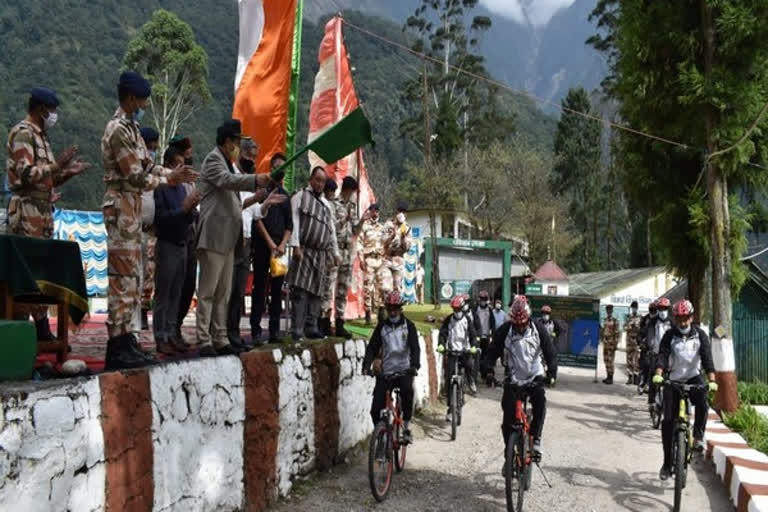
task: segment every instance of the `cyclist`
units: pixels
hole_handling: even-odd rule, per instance
[[[487,291],[483,290],[478,293],[478,302],[473,312],[473,319],[481,350],[485,350],[490,340],[491,335],[496,326],[492,309],[489,304],[489,295]]]
[[[363,371],[370,375],[377,374],[370,414],[374,425],[379,421],[380,412],[386,405],[386,393],[395,387],[399,387],[402,403],[402,411],[404,423],[403,443],[411,443],[410,421],[412,417],[414,396],[413,379],[420,366],[420,350],[417,330],[414,324],[403,315],[403,299],[399,291],[392,291],[385,297],[386,318],[380,321],[374,330],[367,347],[363,362]],[[385,378],[398,373],[406,374],[392,381]],[[370,369],[372,362],[375,367],[372,373]]]
[[[451,421],[452,405],[450,395],[450,386],[446,385],[452,380],[456,357],[459,358],[460,365],[464,370],[471,393],[476,393],[476,387],[473,368],[473,357],[476,352],[476,336],[474,326],[470,317],[464,310],[466,299],[463,295],[459,295],[450,300],[453,313],[445,318],[439,332],[439,343],[436,351],[441,353],[446,350],[454,352],[466,352],[461,355],[447,355],[445,362],[445,378],[448,406],[448,410],[446,414],[446,421]]]
[[[668,380],[688,384],[704,385],[704,381],[700,373],[701,366],[707,374],[709,391],[716,391],[718,387],[714,375],[715,370],[711,350],[710,340],[705,332],[697,326],[692,325],[694,308],[688,300],[683,300],[675,304],[673,310],[676,326],[667,331],[661,341],[653,381],[657,385],[662,384],[664,380],[663,374],[668,373]],[[681,397],[677,389],[670,386],[664,388],[664,413],[662,425],[662,434],[664,461],[658,477],[662,480],[668,479],[671,473],[674,420],[678,414],[678,405]],[[696,451],[703,451],[705,445],[703,440],[708,414],[707,393],[703,390],[695,390],[690,393],[690,400],[695,409],[695,420],[693,429]]]
[[[638,343],[640,350],[640,380],[639,385],[644,391],[648,383],[649,377],[653,365],[655,365],[655,361],[650,361],[649,346],[649,326],[651,322],[655,320],[657,314],[656,309],[656,303],[654,300],[649,306],[649,312],[641,318],[640,331],[638,338]]]
[[[656,306],[657,314],[656,318],[649,322],[648,329],[648,353],[651,363],[650,373],[652,376],[655,372],[654,365],[658,358],[660,344],[666,332],[673,328],[672,321],[669,315],[670,303],[669,299],[662,297],[656,301]],[[650,382],[648,393],[648,403],[649,411],[652,411],[655,406],[655,402],[657,390],[657,386]]]
[[[514,299],[510,312],[510,320],[500,327],[494,334],[493,340],[483,358],[483,371],[489,384],[493,382],[495,365],[498,358],[503,356],[507,366],[506,376],[509,383],[516,386],[526,385],[535,382],[548,381],[550,385],[554,384],[557,373],[557,355],[548,332],[542,325],[531,320],[529,307],[525,296],[520,295]],[[530,428],[534,438],[533,451],[539,458],[542,454],[542,445],[541,441],[546,410],[545,390],[541,385],[529,393],[533,416]],[[514,423],[516,398],[513,387],[505,385],[502,398],[503,420],[503,438],[506,446],[511,432],[505,426]],[[542,361],[542,354],[546,365],[546,370]]]

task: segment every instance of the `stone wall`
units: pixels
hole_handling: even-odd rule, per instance
[[[89,378],[42,383],[6,383],[0,386],[0,510],[48,511],[147,510],[164,511],[265,510],[276,497],[288,495],[297,477],[334,465],[345,452],[368,437],[372,430],[369,412],[374,379],[361,374],[366,343],[360,340],[341,343],[321,343],[270,351],[254,351],[242,355],[168,363],[136,371],[107,373]],[[417,410],[435,399],[442,379],[441,362],[429,337],[420,340],[422,369],[415,381]]]

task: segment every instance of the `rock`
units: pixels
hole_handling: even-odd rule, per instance
[[[33,418],[36,431],[40,435],[58,435],[63,431],[71,431],[74,427],[74,410],[72,400],[68,397],[58,396],[40,400],[35,404],[33,410]]]
[[[70,359],[63,364],[61,368],[62,374],[66,376],[74,376],[84,372],[87,370],[87,366],[85,362],[81,360],[75,359]]]

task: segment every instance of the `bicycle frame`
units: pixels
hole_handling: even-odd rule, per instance
[[[530,425],[529,416],[527,410],[527,395],[524,394],[522,398],[517,398],[515,406],[515,422],[514,427],[520,430],[523,434],[529,438],[530,442],[529,446],[533,446],[533,437],[530,430]],[[526,465],[530,465],[532,462],[532,451],[528,450],[526,453],[526,460],[524,461]]]

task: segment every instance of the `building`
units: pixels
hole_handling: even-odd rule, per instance
[[[547,261],[539,267],[539,269],[534,273],[532,282],[526,285],[526,294],[537,295],[550,295],[569,296],[569,277],[562,268],[557,265],[554,261]]]
[[[633,301],[638,302],[640,313],[647,312],[650,303],[674,287],[677,283],[675,276],[662,267],[647,267],[642,268],[574,274],[570,276],[570,290],[572,295],[586,295],[600,299],[602,307],[609,304],[613,305],[615,311],[626,313]]]

